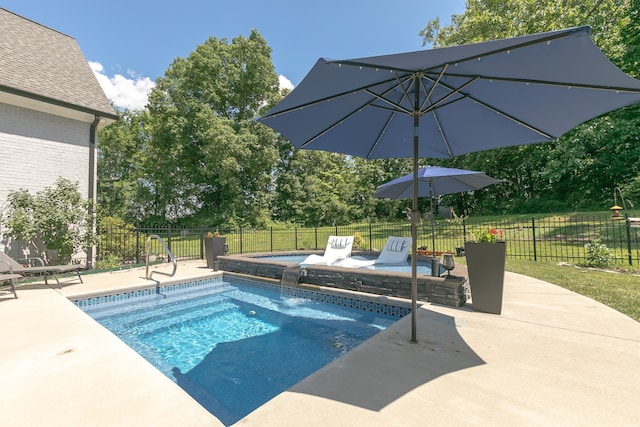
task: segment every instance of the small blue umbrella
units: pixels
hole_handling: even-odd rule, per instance
[[[428,166],[418,169],[417,174],[418,183],[417,192],[418,197],[429,197],[432,205],[434,197],[449,194],[477,190],[503,181],[491,177],[482,172],[435,166]],[[413,195],[414,183],[412,173],[378,186],[374,193],[374,197],[394,199],[411,199]],[[431,215],[432,250],[435,252],[434,220]],[[431,204],[431,214],[433,209]]]
[[[417,175],[419,158],[446,158],[489,149],[553,141],[577,125],[607,112],[640,102],[640,81],[628,76],[607,59],[590,38],[591,29],[585,26],[524,36],[429,50],[343,60],[319,59],[301,83],[281,101],[257,120],[285,135],[294,147],[341,153],[369,159],[411,157],[413,161],[414,187],[412,218],[413,253],[417,253],[416,239],[419,216],[417,205]],[[417,264],[412,261],[412,327],[411,342],[416,342],[417,290]]]
[[[432,197],[462,192],[477,190],[490,185],[503,182],[500,180],[489,176],[482,172],[435,166],[428,166],[419,169],[417,172],[418,184],[418,197]],[[378,186],[374,192],[374,196],[379,198],[400,199],[411,199],[413,196],[413,173],[411,173]]]

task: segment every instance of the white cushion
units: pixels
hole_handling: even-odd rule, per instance
[[[402,263],[406,262],[411,245],[411,238],[390,236],[388,239],[383,250],[375,263],[392,264]]]

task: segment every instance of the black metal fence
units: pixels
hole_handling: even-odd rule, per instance
[[[630,219],[615,220],[608,216],[567,215],[548,218],[536,218],[506,219],[490,223],[479,222],[472,219],[426,221],[420,225],[418,233],[418,247],[431,252],[460,252],[469,233],[488,228],[500,229],[507,243],[507,257],[527,260],[562,261],[574,264],[585,262],[585,244],[598,239],[610,249],[614,257],[614,262],[619,264],[638,265],[640,258],[640,223]],[[374,223],[329,227],[301,228],[297,227],[256,229],[252,228],[218,229],[225,238],[230,254],[300,250],[323,250],[329,235],[351,235],[355,237],[354,248],[366,250],[380,250],[389,236],[411,236],[409,221],[402,223]],[[144,262],[148,237],[154,234],[160,236],[178,259],[204,259],[204,239],[211,230],[204,227],[192,228],[177,228],[169,226],[154,227],[99,230],[100,240],[97,253],[98,261],[108,259],[122,263],[139,263]],[[158,257],[166,256],[157,239],[149,239],[150,253]]]

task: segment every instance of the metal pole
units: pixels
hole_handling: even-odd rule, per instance
[[[417,229],[419,217],[418,204],[418,158],[419,138],[418,134],[419,126],[419,118],[418,114],[419,110],[419,78],[416,74],[414,77],[414,111],[413,158],[413,185],[411,221],[412,252],[411,259],[411,298],[412,302],[411,317],[411,338],[410,342],[417,343]]]
[[[537,261],[537,251],[536,238],[536,234],[535,219],[533,216],[531,219],[532,225],[532,229],[533,247],[534,261]]]
[[[626,224],[627,244],[627,250],[628,262],[631,267],[633,264],[632,254],[631,239],[631,230],[629,217],[627,213],[625,213]]]

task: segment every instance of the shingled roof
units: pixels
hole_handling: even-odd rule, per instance
[[[74,38],[15,14],[0,7],[0,93],[6,93],[67,109],[116,120],[115,111],[98,82],[80,48]]]

